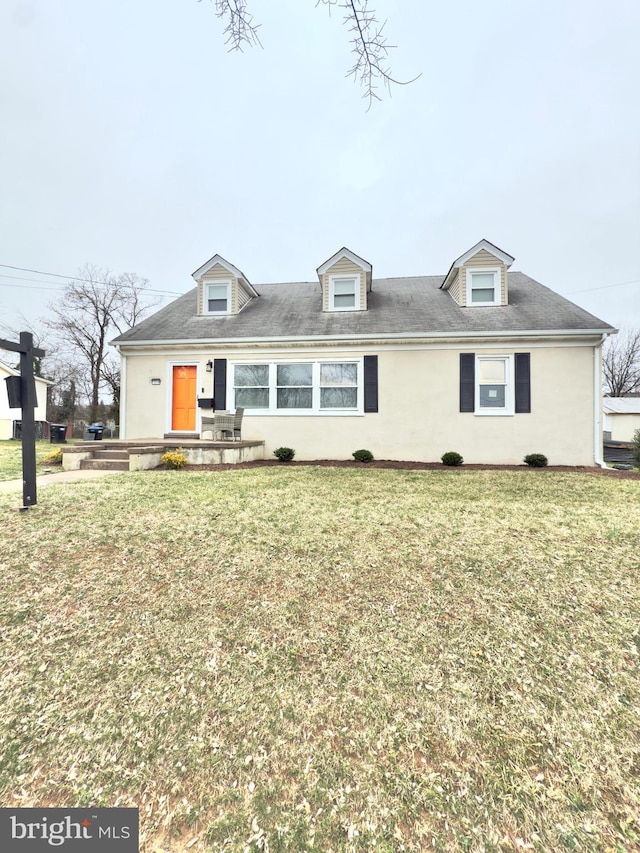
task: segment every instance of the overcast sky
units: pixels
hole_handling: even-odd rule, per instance
[[[361,89],[345,76],[353,61],[341,15],[316,6],[314,0],[249,0],[264,48],[229,54],[210,0],[2,0],[0,16],[0,322],[22,327],[19,311],[34,323],[65,281],[9,268],[18,267],[72,276],[85,263],[147,277],[151,288],[181,294],[194,285],[190,274],[217,252],[243,270],[252,283],[315,280],[315,268],[344,245],[373,263],[374,277],[446,273],[453,260],[484,237],[517,258],[513,265],[614,325],[640,327],[640,4],[635,0],[518,0],[449,0],[370,0],[394,45],[390,68],[401,80],[423,75],[410,86],[396,88],[368,111]]]

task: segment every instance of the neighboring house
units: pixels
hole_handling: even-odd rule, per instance
[[[21,409],[10,409],[7,392],[7,387],[4,379],[9,376],[20,376],[18,371],[0,362],[0,440],[10,439],[14,437],[14,421],[21,421]],[[35,421],[44,424],[46,420],[47,387],[52,383],[48,380],[35,377],[37,405],[35,412]]]
[[[604,421],[603,429],[610,433],[610,438],[614,441],[632,441],[636,430],[640,429],[640,397],[604,397],[603,402]]]
[[[373,279],[371,264],[344,247],[317,268],[317,281],[253,286],[241,270],[217,254],[193,273],[196,287],[112,342],[122,355],[121,435],[124,439],[199,436],[202,412],[195,398],[214,398],[216,410],[245,409],[242,439],[265,440],[267,457],[277,446],[293,446],[298,460],[350,458],[355,449],[368,448],[376,458],[435,461],[447,450],[459,451],[468,463],[521,463],[526,453],[545,453],[551,464],[590,465],[600,462],[602,441],[601,343],[615,329],[522,273],[508,271],[515,259],[484,239],[454,261],[447,275]]]

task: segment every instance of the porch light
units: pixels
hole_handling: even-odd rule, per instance
[[[206,372],[211,373],[213,368],[213,363],[210,359],[206,364]]]

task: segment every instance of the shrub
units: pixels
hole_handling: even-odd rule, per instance
[[[547,457],[543,454],[536,453],[532,453],[525,456],[523,461],[530,467],[545,467],[548,465],[548,461]]]
[[[353,452],[353,456],[356,461],[365,463],[370,462],[374,459],[373,455],[369,450],[365,449],[360,449]]]
[[[161,462],[166,469],[178,470],[183,468],[187,463],[187,458],[182,448],[178,448],[177,450],[165,452],[161,458]]]
[[[631,455],[633,463],[636,467],[640,468],[640,429],[637,429],[634,434],[632,441],[632,450]]]
[[[47,454],[42,460],[42,464],[51,465],[55,465],[62,464],[62,460],[63,456],[61,448],[56,448]]]
[[[454,451],[448,451],[443,454],[441,458],[442,463],[447,466],[461,466],[463,463],[463,457],[458,453]]]
[[[288,462],[294,459],[295,454],[295,450],[291,448],[287,447],[280,447],[273,451],[274,455],[278,458],[280,462]]]

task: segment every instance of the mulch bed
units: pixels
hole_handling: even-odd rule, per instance
[[[182,471],[214,471],[238,469],[272,467],[285,465],[290,467],[303,466],[346,468],[376,468],[398,470],[451,470],[523,471],[538,472],[582,473],[627,479],[640,479],[640,470],[629,471],[586,466],[549,466],[542,468],[533,468],[526,465],[495,465],[465,464],[460,467],[447,467],[439,463],[431,463],[412,461],[382,460],[374,460],[368,463],[362,463],[351,460],[337,460],[291,461],[284,464],[276,459],[269,459],[233,464],[187,465]]]

